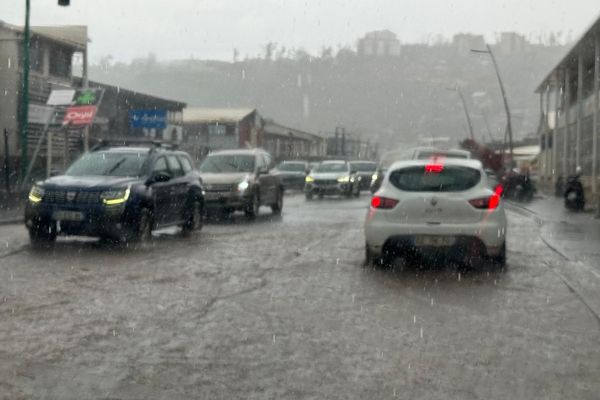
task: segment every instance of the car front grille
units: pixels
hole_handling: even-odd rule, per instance
[[[317,185],[335,185],[338,183],[337,180],[316,180],[313,182]]]
[[[228,192],[233,191],[235,185],[229,184],[206,184],[205,187],[205,191],[210,192]]]
[[[69,203],[78,204],[96,204],[100,202],[100,196],[101,192],[97,191],[81,191],[55,190],[47,190],[43,198],[43,202],[51,204],[65,204]]]

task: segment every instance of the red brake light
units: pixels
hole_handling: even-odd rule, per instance
[[[371,200],[371,207],[378,209],[389,209],[393,208],[398,204],[399,200],[378,196],[373,196]]]
[[[474,208],[481,209],[487,209],[491,210],[495,209],[499,206],[500,202],[500,196],[497,192],[491,195],[492,196],[469,200],[469,202]]]
[[[425,167],[425,172],[428,173],[438,173],[442,172],[443,168],[443,164],[426,164]]]

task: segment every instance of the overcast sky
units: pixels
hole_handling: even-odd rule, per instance
[[[542,34],[552,31],[569,32],[576,39],[600,14],[600,1],[594,0],[307,0],[71,0],[72,6],[65,8],[57,6],[57,0],[32,0],[31,23],[35,25],[70,24],[88,24],[91,40],[90,51],[91,61],[97,61],[101,56],[110,54],[117,60],[125,61],[155,53],[159,59],[180,59],[189,57],[231,60],[234,48],[238,48],[241,56],[261,54],[265,44],[272,41],[289,48],[303,48],[316,55],[323,46],[355,45],[357,38],[372,30],[389,29],[396,33],[402,42],[427,42],[439,35],[449,38],[456,32],[468,32],[485,34],[488,41],[493,41],[496,32],[516,31],[536,39]],[[0,19],[10,23],[21,25],[24,19],[24,0],[1,0],[0,5]]]

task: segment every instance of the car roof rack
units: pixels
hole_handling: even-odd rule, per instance
[[[89,151],[96,151],[104,149],[111,147],[118,147],[141,146],[150,147],[150,151],[153,151],[157,149],[165,149],[174,150],[178,149],[178,144],[176,143],[158,140],[154,139],[138,138],[129,138],[125,139],[102,139],[97,142]]]

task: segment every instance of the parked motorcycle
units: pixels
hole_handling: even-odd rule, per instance
[[[584,191],[583,186],[580,180],[581,171],[580,167],[577,167],[576,174],[568,177],[565,187],[564,196],[564,203],[566,208],[573,211],[582,211],[585,206],[585,202]]]
[[[532,200],[537,190],[535,184],[530,178],[528,174],[507,174],[502,179],[503,194],[506,198],[521,202],[528,202]]]

